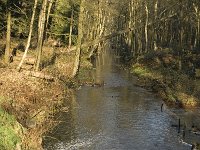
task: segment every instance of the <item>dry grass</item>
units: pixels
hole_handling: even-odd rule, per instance
[[[68,54],[64,54],[58,55],[55,61],[54,65],[51,66],[46,69],[49,73],[53,74],[54,76],[61,77],[71,78],[72,73],[73,69],[75,55],[72,53]]]
[[[5,64],[0,62],[0,96],[4,97],[6,100],[1,106],[6,112],[12,115],[16,116],[16,120],[23,126],[24,130],[23,129],[22,145],[23,149],[42,149],[41,145],[41,141],[43,134],[56,124],[52,119],[54,113],[61,109],[62,101],[64,98],[66,99],[70,92],[61,80],[64,81],[70,80],[74,64],[75,52],[67,52],[67,49],[63,47],[54,49],[46,44],[43,48],[43,50],[41,63],[42,73],[49,74],[55,77],[55,82],[49,82],[45,80],[32,77],[27,75],[23,70],[19,74],[15,69],[19,62],[14,62],[9,65],[9,67],[14,69],[8,69]],[[35,58],[36,52],[33,48],[27,54]],[[11,49],[17,46],[17,42],[12,42]],[[22,52],[18,51],[18,54],[22,55]]]
[[[52,114],[56,111],[55,107],[59,107],[61,105],[66,93],[66,89],[58,79],[53,82],[48,82],[44,80],[28,76],[22,72],[22,74],[14,70],[6,69],[0,69],[0,75],[1,73],[0,82],[0,95],[4,97],[7,100],[1,105],[8,113],[12,114],[17,117],[18,122],[24,127],[28,129],[25,134],[23,138],[23,144],[27,149],[27,147],[35,149],[38,147],[40,150],[40,141],[43,134],[53,125],[50,118]],[[35,123],[35,126],[30,128],[27,122],[32,119]]]

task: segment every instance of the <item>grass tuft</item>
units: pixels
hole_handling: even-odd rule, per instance
[[[9,114],[4,110],[0,107],[0,119],[1,117],[0,124],[0,149],[3,150],[14,150],[16,148],[16,144],[20,142],[21,140],[19,136],[18,137],[18,133],[16,133],[15,128],[17,126],[17,122],[14,116]],[[4,100],[3,97],[0,97],[0,102],[1,104]]]

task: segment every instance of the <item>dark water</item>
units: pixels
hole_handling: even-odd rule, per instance
[[[85,150],[190,150],[192,141],[191,138],[194,135],[185,134],[185,138],[183,141],[182,129],[178,135],[177,128],[171,125],[178,125],[178,119],[174,112],[182,119],[183,115],[189,113],[184,110],[169,109],[165,104],[163,112],[161,112],[160,107],[163,102],[149,91],[134,85],[137,81],[137,79],[124,70],[120,70],[117,66],[117,62],[109,57],[103,57],[103,59],[99,59],[97,63],[97,68],[93,76],[97,82],[104,81],[105,85],[102,87],[89,87],[85,86],[83,87],[75,93],[70,104],[69,112],[61,114],[61,119],[63,122],[57,126],[54,130],[46,139],[44,143],[44,148],[47,150],[74,150],[78,149]],[[199,140],[197,136],[194,140]]]

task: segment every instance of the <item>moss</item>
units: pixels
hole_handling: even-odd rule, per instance
[[[150,76],[150,72],[146,67],[138,65],[138,64],[134,65],[133,66],[131,72],[132,73],[137,74],[135,75],[147,77]]]
[[[131,74],[132,73],[140,77],[144,77],[149,79],[151,80],[155,80],[153,79],[159,80],[163,78],[162,74],[158,71],[153,70],[145,66],[137,64],[133,65],[133,66],[131,70]]]
[[[17,142],[18,144],[21,140],[21,139],[19,135],[15,129],[18,124],[14,116],[9,114],[0,107],[0,119],[1,117],[0,126],[0,149],[3,150],[11,150],[15,149]],[[3,97],[0,97],[0,103],[4,101]]]

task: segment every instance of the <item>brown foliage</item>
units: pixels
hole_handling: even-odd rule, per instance
[[[25,135],[23,143],[27,147],[38,146],[40,140],[42,136],[52,124],[50,113],[52,115],[55,111],[55,107],[59,107],[65,95],[64,91],[65,91],[66,87],[64,88],[61,83],[57,80],[53,82],[48,82],[45,80],[39,79],[32,77],[28,76],[22,72],[20,73],[14,70],[6,69],[0,69],[0,75],[1,73],[0,82],[0,95],[3,96],[6,101],[1,106],[8,112],[16,116],[18,122],[22,124],[22,126],[28,129]],[[33,120],[35,123],[35,127],[31,127],[31,129],[27,123],[29,120]]]

